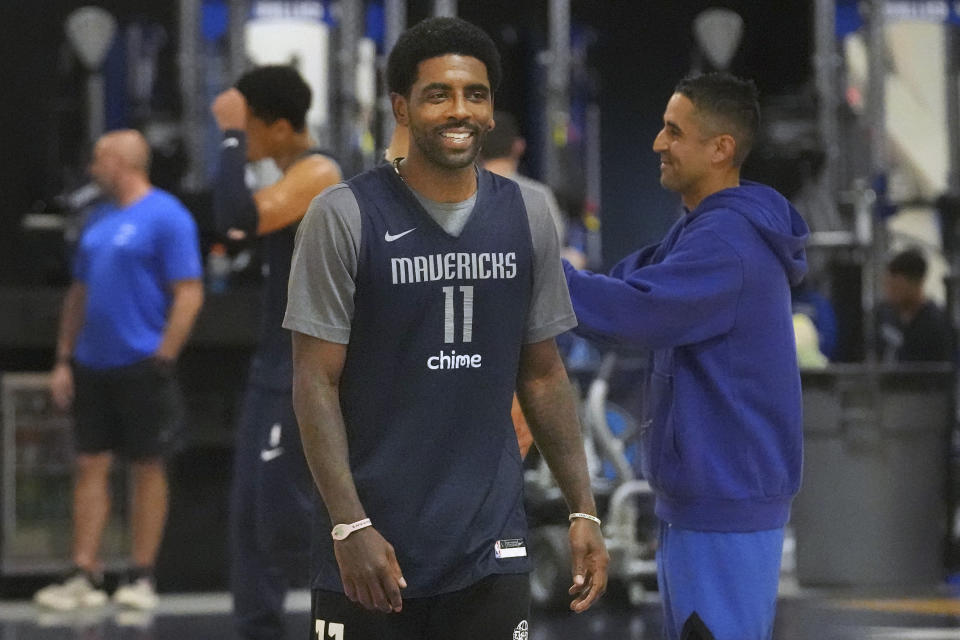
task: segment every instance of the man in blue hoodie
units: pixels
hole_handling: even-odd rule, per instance
[[[661,521],[658,573],[667,638],[768,639],[772,636],[783,534],[793,498],[799,487],[802,457],[801,392],[792,326],[790,288],[805,276],[807,225],[784,197],[769,187],[740,179],[740,168],[750,149],[760,120],[755,84],[726,74],[710,74],[681,80],[668,103],[652,149],[661,156],[661,184],[680,194],[685,212],[660,244],[637,251],[623,260],[606,276],[564,267],[581,332],[613,343],[648,349],[652,357],[646,378],[641,466],[656,495],[656,513]]]

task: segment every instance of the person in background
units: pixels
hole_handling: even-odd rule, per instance
[[[557,228],[558,237],[563,240],[565,236],[565,220],[552,190],[545,184],[519,173],[519,166],[526,149],[526,141],[520,134],[518,122],[512,114],[499,110],[494,113],[495,127],[490,130],[485,137],[480,153],[483,167],[489,171],[513,180],[525,188],[539,191],[547,201],[550,214]]]
[[[586,256],[580,251],[566,244],[567,232],[566,219],[551,188],[543,183],[519,173],[520,162],[526,150],[526,140],[521,136],[516,118],[510,113],[503,111],[495,111],[494,118],[496,125],[486,136],[480,154],[484,169],[515,181],[524,188],[541,192],[546,200],[550,214],[555,223],[562,246],[562,256],[580,268],[586,264]]]
[[[660,158],[660,184],[679,194],[685,212],[660,243],[629,255],[606,275],[582,272],[565,263],[568,284],[581,331],[605,341],[651,351],[645,382],[644,430],[641,439],[641,468],[654,493],[661,526],[657,559],[659,589],[665,614],[666,639],[767,640],[772,638],[785,524],[800,484],[802,455],[801,392],[789,292],[806,274],[807,225],[787,200],[775,190],[740,178],[740,168],[755,138],[760,116],[755,84],[728,74],[710,74],[682,79],[667,103],[661,128],[652,145]]]
[[[272,65],[252,69],[214,100],[211,109],[223,136],[218,173],[214,186],[214,213],[219,232],[233,239],[260,237],[267,269],[258,342],[251,364],[235,439],[234,470],[230,506],[230,561],[235,623],[240,637],[251,640],[272,640],[286,637],[284,627],[284,600],[291,581],[307,582],[312,484],[302,450],[291,399],[292,361],[290,334],[281,325],[287,298],[287,282],[297,225],[315,196],[342,178],[337,163],[317,150],[305,123],[311,100],[311,89],[293,67]],[[278,181],[251,194],[244,180],[245,163],[271,158],[283,173]]]
[[[541,193],[546,200],[561,243],[561,256],[579,269],[587,265],[587,257],[583,249],[584,242],[575,240],[573,245],[569,242],[575,236],[582,240],[582,225],[578,223],[569,225],[552,189],[543,183],[519,173],[520,162],[526,150],[526,141],[521,135],[516,118],[510,113],[499,110],[494,113],[495,127],[486,134],[480,155],[484,169],[515,181],[523,188]],[[570,332],[557,336],[557,345],[568,366],[571,360],[585,360],[592,349],[583,339]],[[515,398],[513,409],[515,428],[524,456],[532,444],[532,439],[523,414]]]
[[[895,255],[888,263],[883,282],[884,300],[877,308],[877,356],[884,362],[953,362],[955,358],[953,330],[945,313],[932,301],[927,298],[924,292],[924,283],[927,271],[927,262],[920,249],[910,248]]]
[[[168,489],[164,459],[176,448],[183,406],[174,368],[204,299],[198,232],[192,216],[175,197],[153,186],[149,180],[150,149],[138,131],[122,130],[104,134],[95,145],[89,173],[109,200],[92,211],[81,234],[73,267],[73,280],[64,299],[50,384],[53,401],[61,409],[73,408],[76,456],[73,492],[73,567],[63,580],[39,590],[34,596],[35,604],[60,611],[102,605],[107,601],[99,546],[111,511],[109,477],[116,455],[128,459],[132,473],[131,522],[131,566],[112,598],[119,606],[152,610],[158,603],[153,574],[168,509]]]
[[[599,527],[572,392],[552,337],[575,324],[561,273],[557,235],[543,196],[475,166],[475,159],[493,119],[494,92],[500,77],[500,57],[491,38],[475,26],[457,18],[431,18],[402,33],[389,58],[387,73],[395,119],[410,131],[408,153],[325,192],[313,202],[297,234],[285,324],[294,334],[294,400],[306,454],[324,507],[317,510],[312,611],[317,638],[340,633],[358,640],[446,637],[468,640],[510,639],[529,634],[529,563],[522,495],[524,471],[509,412],[515,388],[541,452],[548,461],[569,505],[573,611],[587,610],[605,590],[608,559]]]

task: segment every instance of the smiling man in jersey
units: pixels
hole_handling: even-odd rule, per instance
[[[552,338],[575,324],[560,266],[558,243],[545,199],[474,165],[485,131],[493,126],[493,92],[500,79],[500,58],[491,39],[475,26],[455,18],[431,18],[404,32],[390,56],[387,74],[396,120],[411,133],[407,157],[369,171],[315,198],[299,230],[293,259],[285,327],[294,331],[294,404],[309,465],[324,503],[317,511],[313,592],[314,637],[409,640],[444,636],[464,640],[510,640],[529,631],[529,564],[521,458],[509,413],[515,386],[538,445],[557,478],[571,512],[572,610],[584,611],[605,591],[608,558],[599,526],[570,386]]]
[[[311,99],[310,88],[293,67],[273,65],[256,68],[244,74],[234,87],[217,96],[211,108],[218,125],[224,133],[214,191],[214,212],[219,232],[235,239],[260,236],[267,270],[258,343],[251,364],[243,406],[236,434],[233,484],[231,494],[231,584],[237,632],[246,640],[276,640],[284,638],[284,599],[292,572],[306,580],[312,485],[302,452],[291,399],[292,359],[289,333],[280,326],[286,303],[288,274],[296,227],[314,196],[341,179],[336,162],[317,151],[305,122]],[[244,181],[245,164],[271,157],[284,175],[277,182],[251,193]]]

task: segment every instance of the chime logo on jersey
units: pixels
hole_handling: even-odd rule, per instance
[[[455,351],[446,352],[441,350],[439,355],[429,357],[427,360],[427,367],[432,370],[446,370],[466,368],[480,368],[482,365],[482,356],[479,354],[459,354]]]
[[[511,279],[517,277],[516,252],[486,252],[478,253],[453,252],[449,253],[407,257],[391,258],[392,284],[405,284],[447,280],[466,280]]]

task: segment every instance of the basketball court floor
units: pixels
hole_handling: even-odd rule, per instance
[[[790,586],[788,579],[782,586],[774,640],[960,640],[960,596],[954,597],[947,591],[880,597],[876,594],[800,590]],[[0,601],[0,640],[233,640],[228,595],[223,593],[185,594],[162,594],[160,607],[151,614],[118,610],[112,607],[67,614],[40,612],[29,601]],[[612,601],[604,602],[591,611],[578,615],[561,612],[534,611],[531,616],[528,640],[580,640],[594,638],[608,640],[658,640],[661,636],[659,605],[653,593],[647,602],[635,607]],[[305,591],[291,593],[288,603],[288,640],[307,640],[309,625],[309,598]]]

